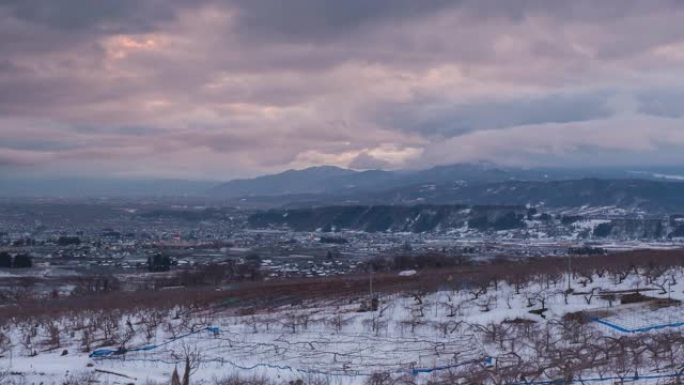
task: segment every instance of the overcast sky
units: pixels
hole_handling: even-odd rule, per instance
[[[129,176],[225,179],[322,164],[359,168],[413,168],[467,161],[489,161],[509,165],[684,165],[684,1],[483,0],[461,1],[371,0],[238,0],[234,1],[126,0],[20,0],[0,2],[0,174]]]

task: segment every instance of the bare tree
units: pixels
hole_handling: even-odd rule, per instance
[[[336,332],[340,333],[344,327],[350,323],[350,320],[343,317],[341,312],[339,310],[329,319],[325,322],[330,326],[333,327]]]

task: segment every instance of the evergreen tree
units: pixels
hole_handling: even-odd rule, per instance
[[[11,268],[12,266],[12,258],[10,254],[6,252],[0,252],[0,268]]]
[[[27,254],[19,254],[15,256],[14,261],[13,267],[18,268],[28,268],[32,267],[32,258]]]
[[[148,267],[149,272],[158,272],[169,271],[172,264],[172,261],[170,257],[165,255],[159,254],[155,254],[154,256],[150,256],[147,261]]]

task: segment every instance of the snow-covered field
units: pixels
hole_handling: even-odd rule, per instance
[[[446,378],[463,378],[469,373],[481,372],[485,383],[507,384],[568,378],[556,355],[584,352],[568,360],[575,363],[572,378],[605,378],[634,376],[635,371],[642,377],[639,383],[655,383],[664,381],[681,366],[668,362],[668,355],[684,353],[682,341],[672,341],[670,348],[658,345],[654,356],[646,346],[637,360],[634,351],[672,332],[681,336],[679,327],[666,325],[684,321],[684,309],[678,301],[684,299],[684,273],[680,267],[665,271],[605,272],[600,276],[538,275],[528,282],[491,281],[486,284],[431,292],[409,291],[380,294],[376,311],[369,311],[368,298],[356,297],[328,298],[270,309],[232,308],[219,311],[176,309],[167,312],[153,310],[111,314],[86,312],[58,319],[38,319],[4,325],[0,339],[0,372],[5,371],[4,381],[61,385],[76,376],[92,375],[92,379],[111,384],[167,383],[175,366],[182,370],[186,356],[193,363],[192,384],[213,384],[215,380],[231,375],[266,377],[279,384],[300,379],[305,383],[362,384],[374,373],[389,373],[390,377],[420,383]],[[637,287],[643,295],[663,300],[621,304],[620,297],[626,293],[633,295]],[[94,351],[114,351],[123,345],[128,350],[126,354],[113,354],[103,357],[88,357]],[[624,333],[609,325],[632,330],[652,326],[663,326],[643,333]],[[586,318],[581,322],[566,314],[584,310]],[[545,369],[537,373],[532,367],[543,362]],[[627,340],[638,341],[626,349]],[[599,318],[606,323],[593,322],[591,318]]]

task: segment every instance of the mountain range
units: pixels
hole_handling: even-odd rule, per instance
[[[315,167],[302,170],[291,170],[278,174],[231,181],[211,188],[208,193],[212,197],[237,201],[244,205],[299,207],[334,205],[381,204],[402,205],[427,204],[510,205],[528,205],[564,208],[611,206],[629,210],[652,212],[684,212],[684,179],[678,169],[670,168],[629,170],[613,168],[592,169],[524,168],[502,167],[487,163],[440,166],[422,170],[383,171],[379,170],[356,171],[329,166]]]
[[[322,166],[224,182],[141,179],[106,179],[60,178],[40,179],[0,177],[0,197],[64,197],[68,198],[107,197],[170,199],[178,198],[240,208],[300,208],[342,205],[509,205],[553,208],[612,207],[634,212],[661,213],[684,213],[684,169],[680,167],[624,168],[530,168],[506,167],[488,163],[465,163],[433,167],[420,170],[366,170],[360,171],[330,166]]]

